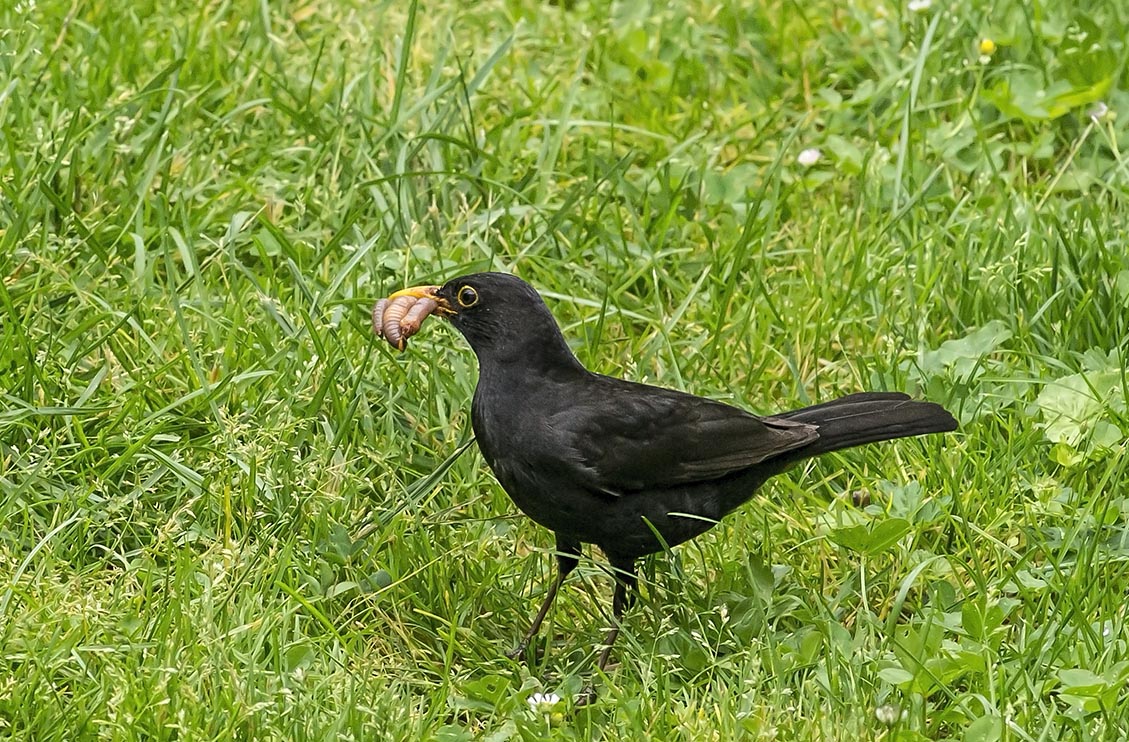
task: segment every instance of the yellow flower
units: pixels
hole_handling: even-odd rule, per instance
[[[979,52],[983,55],[991,55],[996,51],[997,47],[996,43],[990,38],[982,38],[979,43]]]

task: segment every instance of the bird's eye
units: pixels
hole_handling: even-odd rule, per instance
[[[457,299],[460,306],[467,308],[471,307],[478,303],[479,297],[477,291],[473,288],[469,286],[463,286],[459,291],[457,295]]]

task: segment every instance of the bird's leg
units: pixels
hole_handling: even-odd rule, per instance
[[[515,659],[524,654],[530,642],[538,632],[548,612],[556,597],[560,587],[571,572],[577,567],[581,551],[579,543],[565,541],[558,535],[556,543],[556,556],[558,567],[558,573],[529,629],[514,649],[506,653],[507,658]]]
[[[602,672],[605,668],[610,657],[612,646],[619,635],[621,620],[626,610],[632,606],[636,597],[637,585],[637,576],[634,570],[634,561],[628,563],[618,564],[613,563],[615,582],[615,588],[613,596],[613,625],[606,636],[603,643],[604,647],[597,661],[597,669]]]
[[[602,650],[597,662],[597,670],[603,672],[609,660],[613,645],[620,631],[621,620],[626,610],[633,605],[637,591],[637,576],[634,570],[634,560],[629,561],[612,562],[615,580],[615,588],[613,596],[613,625],[605,637]],[[583,706],[593,703],[596,699],[596,691],[594,686],[590,684],[582,689],[576,700],[576,706]]]

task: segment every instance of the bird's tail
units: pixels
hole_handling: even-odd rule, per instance
[[[817,425],[819,436],[817,440],[795,451],[794,459],[803,459],[829,452],[874,442],[955,430],[958,424],[950,413],[938,404],[913,400],[906,394],[882,392],[863,392],[849,395],[843,398],[801,409],[774,415],[787,420]]]

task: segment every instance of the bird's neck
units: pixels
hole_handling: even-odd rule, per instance
[[[542,380],[555,379],[584,375],[587,371],[563,341],[558,348],[547,348],[543,345],[535,347],[514,346],[507,348],[507,352],[479,358],[479,371],[480,379],[504,383],[538,383]]]
[[[526,327],[532,331],[496,337],[488,351],[478,352],[480,383],[514,391],[529,386],[586,375],[587,371],[573,353],[555,323],[551,319],[540,327]]]

